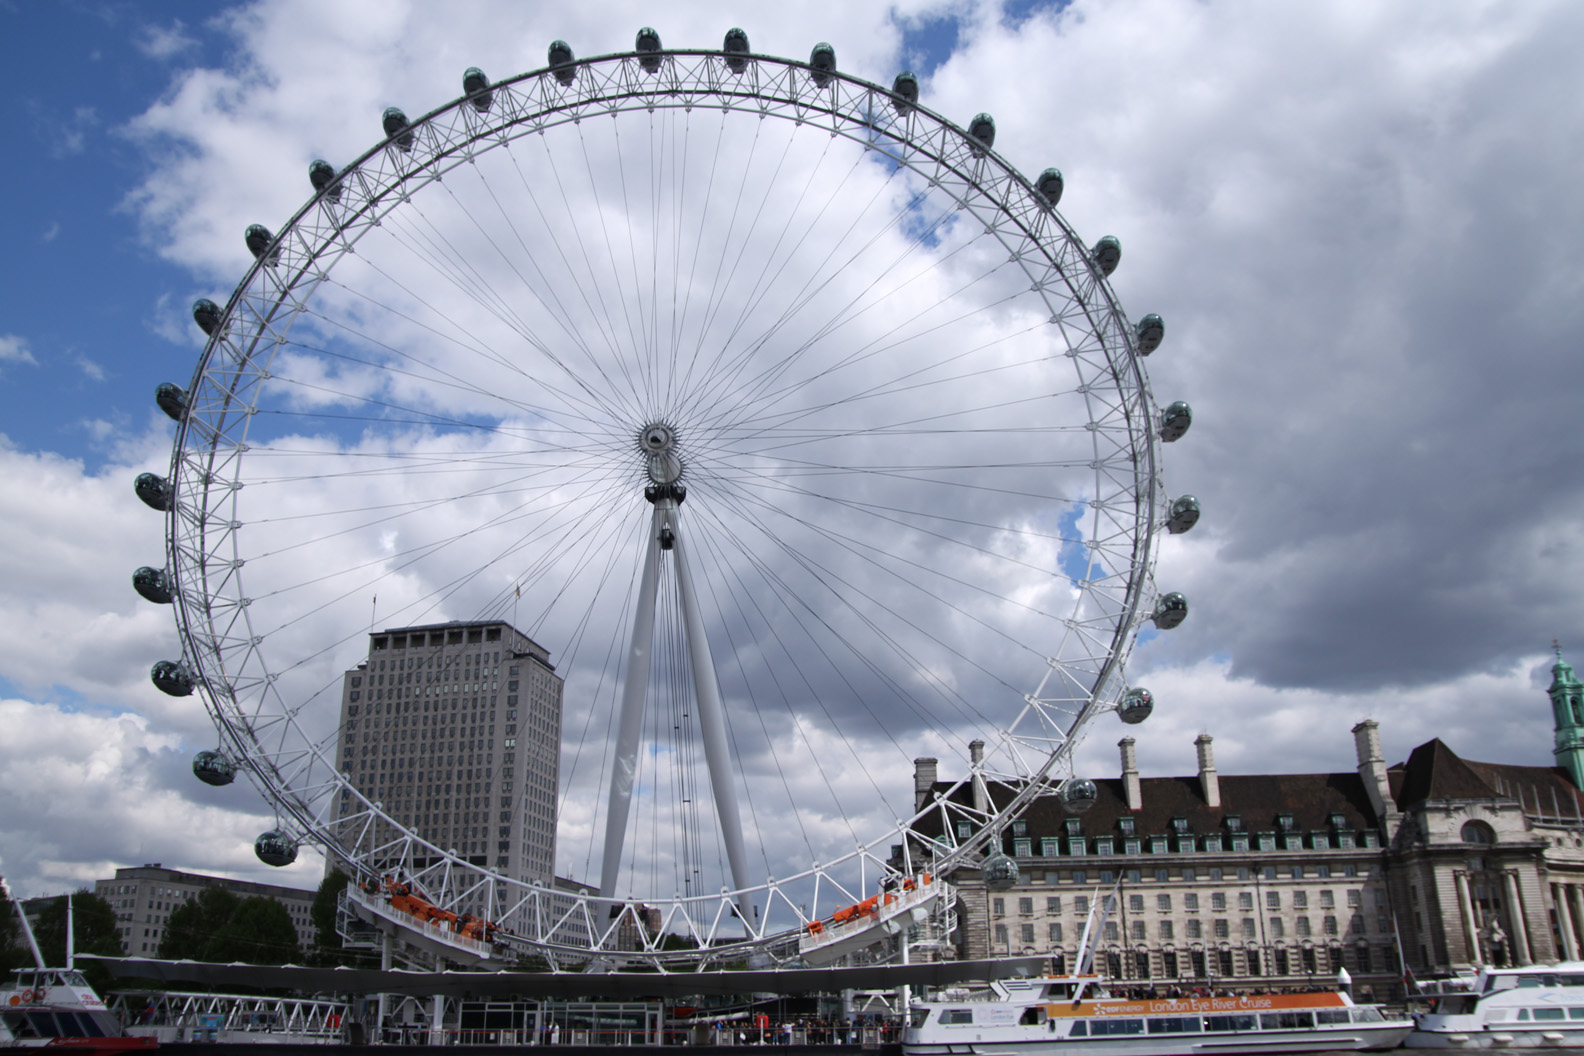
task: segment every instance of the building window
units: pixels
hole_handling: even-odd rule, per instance
[[[1229,936],[1229,926],[1228,921],[1224,918],[1218,918],[1213,921],[1213,930],[1215,938],[1220,939],[1227,939]]]
[[[1167,913],[1171,912],[1171,895],[1162,893],[1157,895],[1157,912]]]
[[[1014,839],[1014,856],[1018,858],[1028,858],[1032,856],[1032,841],[1025,838],[1023,839]]]
[[[1225,911],[1227,907],[1225,893],[1221,892],[1215,892],[1211,894],[1211,907],[1212,911]]]
[[[1277,821],[1278,829],[1284,833],[1294,831],[1295,828],[1294,817],[1291,813],[1282,813],[1277,815]]]
[[[1028,834],[1028,826],[1026,820],[1019,819],[1012,822],[1012,835],[1015,837],[1026,837]]]
[[[1089,913],[1089,898],[1086,896],[1075,896],[1073,900],[1075,915],[1084,916]]]
[[[1304,878],[1303,865],[1292,865],[1290,874],[1292,879],[1299,880]]]
[[[1259,950],[1251,947],[1246,950],[1246,961],[1248,974],[1252,976],[1256,976],[1260,974],[1261,962]]]
[[[1131,912],[1140,913],[1144,911],[1144,896],[1141,894],[1129,894],[1129,908]]]
[[[1020,941],[1023,945],[1032,946],[1035,941],[1035,926],[1031,923],[1020,924]]]
[[[1041,856],[1048,857],[1055,857],[1059,855],[1058,839],[1051,837],[1042,837],[1040,841]]]
[[[1150,849],[1151,853],[1160,854],[1164,854],[1168,852],[1167,839],[1162,836],[1150,837]]]
[[[1319,904],[1322,909],[1330,909],[1335,907],[1334,892],[1328,889],[1320,892],[1320,899]]]
[[[1239,909],[1245,911],[1251,911],[1254,907],[1254,900],[1253,893],[1245,891],[1239,893],[1238,899],[1239,901]]]
[[[971,836],[971,824],[966,820],[959,820],[956,824],[956,835],[959,840],[968,840]]]
[[[1111,920],[1107,920],[1104,926],[1104,941],[1112,943],[1119,941],[1120,934],[1118,922]]]
[[[1268,921],[1267,931],[1270,938],[1280,938],[1284,937],[1284,923],[1281,917],[1271,917]]]
[[[1191,940],[1197,940],[1202,938],[1202,926],[1200,921],[1196,919],[1189,919],[1186,923],[1186,937]]]
[[[1068,854],[1072,856],[1084,856],[1086,850],[1085,841],[1082,837],[1068,838]]]
[[[1292,899],[1293,908],[1298,909],[1308,909],[1308,896],[1306,891],[1299,890],[1293,892]]]
[[[1259,851],[1271,851],[1275,850],[1275,837],[1273,833],[1265,832],[1260,832],[1257,837]]]
[[[1296,920],[1296,934],[1300,937],[1307,937],[1311,935],[1310,920],[1308,916],[1299,916]]]
[[[1124,817],[1119,820],[1119,830],[1123,836],[1132,836],[1136,834],[1135,819],[1131,817]]]
[[[1137,941],[1147,941],[1147,936],[1146,923],[1141,920],[1133,920],[1131,924],[1132,938]]]
[[[1005,915],[1005,899],[1001,897],[992,898],[992,914],[999,917]]]
[[[1141,853],[1141,847],[1142,841],[1137,838],[1131,838],[1123,840],[1123,853],[1127,855],[1137,855]]]
[[[1062,924],[1058,922],[1053,922],[1048,925],[1048,941],[1054,944],[1062,942]]]
[[[1323,919],[1323,933],[1328,936],[1335,936],[1339,934],[1338,929],[1338,919],[1333,915],[1326,915]]]
[[[1057,915],[1061,913],[1061,901],[1060,896],[1048,896],[1045,901],[1045,910],[1048,915]]]
[[[1199,912],[1199,897],[1197,893],[1193,892],[1189,892],[1184,894],[1184,907],[1187,912]]]
[[[1003,948],[1007,947],[1009,943],[1008,934],[1008,927],[1004,924],[996,924],[994,927],[994,941],[997,946]]]
[[[1207,835],[1204,839],[1204,848],[1206,852],[1215,853],[1223,851],[1221,835]]]
[[[1109,855],[1113,854],[1113,838],[1109,836],[1095,837],[1095,850],[1097,855]]]
[[[1316,867],[1316,876],[1323,879],[1330,878],[1331,874],[1331,867],[1327,864],[1321,864]]]
[[[1158,926],[1160,939],[1164,941],[1171,941],[1174,937],[1174,926],[1172,921],[1168,920],[1161,920]]]
[[[1029,916],[1033,914],[1033,909],[1034,903],[1032,897],[1020,897],[1018,900],[1018,911],[1020,916]]]
[[[1254,918],[1250,917],[1242,919],[1240,924],[1241,936],[1244,940],[1249,940],[1257,938],[1256,929],[1256,922]]]

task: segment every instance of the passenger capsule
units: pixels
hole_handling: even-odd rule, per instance
[[[311,184],[317,194],[323,194],[330,202],[339,202],[341,194],[341,185],[336,182],[337,172],[331,164],[321,159],[316,159],[309,165],[309,176]]]
[[[910,71],[905,70],[899,73],[894,80],[892,91],[893,97],[892,104],[895,111],[899,114],[904,114],[912,110],[918,102],[920,91],[917,77]]]
[[[1173,442],[1181,438],[1190,428],[1192,421],[1191,406],[1185,401],[1175,401],[1162,411],[1161,418],[1160,438],[1165,442]]]
[[[1152,618],[1157,628],[1167,630],[1174,628],[1181,624],[1188,614],[1188,604],[1184,595],[1178,592],[1171,592],[1161,597]]]
[[[133,587],[139,595],[154,604],[170,604],[172,600],[169,580],[164,571],[147,566],[143,566],[135,570],[132,579]]]
[[[823,88],[831,82],[831,74],[836,70],[836,59],[834,48],[828,43],[822,42],[815,45],[810,55],[809,64],[811,68],[811,78],[816,86]]]
[[[477,113],[485,113],[490,110],[493,100],[493,90],[488,78],[479,67],[469,67],[463,74],[463,91],[470,99],[471,104]]]
[[[260,835],[255,842],[255,852],[257,857],[266,864],[277,867],[284,867],[292,864],[296,859],[298,851],[298,842],[282,831],[270,830]]]
[[[392,106],[385,110],[382,117],[382,126],[387,138],[393,140],[401,150],[409,152],[415,140],[405,113],[399,108]]]
[[[749,38],[743,29],[734,27],[726,33],[723,43],[723,51],[726,55],[725,64],[733,74],[742,74],[747,69],[747,61],[745,57],[750,51]]]
[[[245,234],[245,244],[256,260],[263,257],[274,239],[272,233],[262,225],[254,224],[247,228]],[[278,248],[269,254],[266,262],[272,264],[278,261],[280,253]]]
[[[650,27],[643,27],[638,32],[635,43],[635,49],[640,55],[639,64],[648,73],[658,72],[660,65],[661,40],[657,31]]]
[[[144,472],[135,478],[134,489],[139,499],[152,509],[163,512],[170,510],[172,488],[166,479],[153,473]]]
[[[1017,885],[1020,871],[1015,859],[997,852],[985,860],[981,867],[982,876],[986,887],[992,891],[1006,891]]]
[[[1147,357],[1160,346],[1164,337],[1164,324],[1161,316],[1155,313],[1150,313],[1140,319],[1136,326],[1136,334],[1139,353]]]
[[[1053,209],[1060,202],[1064,189],[1064,179],[1060,170],[1053,167],[1043,171],[1038,178],[1036,184],[1037,189]]]
[[[1153,699],[1149,690],[1141,687],[1135,687],[1127,691],[1119,703],[1117,712],[1120,719],[1127,724],[1138,724],[1144,722],[1153,712]]]
[[[187,410],[187,394],[181,387],[170,382],[160,383],[156,389],[155,398],[157,406],[173,420],[180,421]]]
[[[194,757],[192,767],[194,775],[201,781],[209,785],[218,787],[227,785],[233,782],[236,774],[236,764],[221,752],[206,750],[198,752]]]
[[[219,307],[212,301],[206,298],[202,298],[194,302],[192,309],[193,319],[206,335],[212,335],[220,324],[221,314]]]
[[[980,113],[973,118],[968,127],[969,135],[986,149],[992,148],[995,140],[995,123],[993,117],[987,113]]]
[[[194,679],[184,665],[176,661],[162,660],[154,664],[150,673],[151,680],[156,687],[166,694],[176,697],[183,697],[191,694],[194,689]]]
[[[1074,778],[1065,783],[1061,789],[1060,796],[1064,808],[1071,813],[1084,813],[1094,806],[1098,799],[1098,787],[1094,781],[1084,778]]]
[[[574,57],[572,49],[564,40],[554,40],[548,48],[548,61],[558,82],[565,87],[573,84],[577,75],[577,68],[573,65]]]
[[[1169,509],[1166,526],[1170,534],[1181,534],[1190,530],[1200,520],[1201,510],[1199,501],[1193,495],[1182,495],[1173,501]]]
[[[1121,259],[1121,247],[1120,242],[1116,237],[1107,235],[1101,238],[1091,250],[1091,257],[1103,275],[1108,276],[1114,272]]]

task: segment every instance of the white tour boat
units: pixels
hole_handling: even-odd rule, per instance
[[[1166,1056],[1207,1053],[1287,1053],[1394,1049],[1413,1031],[1412,1020],[1385,1017],[1378,1005],[1355,1005],[1347,994],[1339,991],[1154,999],[1111,998],[1094,977],[1065,976],[990,983],[990,994],[979,1000],[913,1002],[902,1046],[904,1056],[1022,1056],[1104,1054],[1111,1056]]]
[[[1424,983],[1409,1001],[1418,1023],[1404,1044],[1413,1048],[1508,1049],[1519,1048],[1584,1048],[1584,961],[1513,968],[1481,968],[1475,976]]]

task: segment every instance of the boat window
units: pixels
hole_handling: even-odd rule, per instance
[[[1517,984],[1519,988],[1538,988],[1543,984],[1540,976],[1528,975],[1518,977]]]
[[[1584,1008],[1578,1007],[1571,1007],[1567,1010],[1570,1018],[1576,1020],[1584,1020]]]
[[[1323,1010],[1315,1012],[1316,1022],[1321,1025],[1332,1024],[1347,1024],[1350,1020],[1348,1010],[1343,1009]]]
[[[1256,1020],[1254,1015],[1226,1015],[1204,1017],[1204,1029],[1211,1031],[1247,1031],[1256,1029]]]
[[[1537,1008],[1533,1010],[1533,1018],[1536,1020],[1544,1020],[1548,1021],[1561,1020],[1566,1018],[1565,1010],[1561,1008]]]
[[[1068,1036],[1071,1037],[1086,1037],[1088,1034],[1088,1029],[1087,1021],[1083,1020],[1079,1020],[1073,1023],[1072,1028]]]
[[[1526,1021],[1530,1019],[1530,1014],[1528,1009],[1520,1009],[1518,1012],[1517,1019],[1521,1021]]]
[[[1198,1016],[1179,1017],[1171,1017],[1151,1018],[1147,1020],[1147,1028],[1149,1034],[1199,1033],[1201,1029],[1201,1022]]]
[[[26,1016],[21,1013],[11,1013],[0,1017],[14,1038],[21,1039],[38,1037],[37,1033]]]
[[[942,1011],[940,1021],[941,1025],[950,1025],[973,1024],[973,1014],[972,1009],[947,1009]]]
[[[1122,1035],[1137,1035],[1144,1033],[1144,1021],[1140,1019],[1103,1019],[1091,1021],[1091,1036]]]
[[[1584,975],[1574,974],[1564,974],[1559,977],[1562,985],[1569,986],[1584,986]]]
[[[73,971],[65,974],[64,978],[66,985],[77,987],[85,987],[88,985],[85,979],[80,972]]]
[[[1260,1017],[1262,1029],[1289,1029],[1312,1028],[1314,1024],[1314,1018],[1312,1014],[1307,1012],[1262,1013]]]
[[[1020,1025],[1037,1025],[1043,1021],[1044,1017],[1044,1006],[1030,1006],[1025,1009],[1020,1019]]]
[[[924,1026],[928,1018],[930,1009],[926,1008],[915,1008],[910,1011],[910,1024],[915,1029],[920,1028]]]

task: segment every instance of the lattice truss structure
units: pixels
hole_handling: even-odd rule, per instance
[[[334,176],[270,240],[218,316],[181,406],[168,487],[168,582],[185,648],[180,664],[221,730],[223,745],[277,805],[287,835],[317,843],[368,879],[398,871],[440,905],[468,908],[511,929],[499,940],[565,965],[625,944],[624,956],[670,967],[741,958],[746,950],[793,951],[789,938],[838,906],[863,900],[886,878],[973,863],[1032,797],[1058,793],[1072,782],[1071,755],[1095,716],[1116,711],[1127,690],[1122,668],[1140,627],[1160,613],[1152,566],[1170,505],[1157,467],[1162,419],[1144,373],[1139,328],[1126,318],[1107,280],[1109,269],[1056,212],[1049,189],[1033,185],[993,151],[993,124],[963,129],[919,104],[900,81],[892,90],[840,72],[771,56],[677,50],[637,52],[564,62],[477,90],[406,124]],[[352,785],[336,756],[336,737],[309,722],[303,695],[284,688],[301,657],[273,658],[272,630],[256,618],[255,598],[277,586],[249,579],[248,461],[251,434],[280,356],[366,238],[486,154],[574,126],[658,111],[722,114],[721,121],[785,121],[854,144],[876,163],[903,173],[952,212],[951,224],[976,226],[1003,257],[994,274],[1043,304],[1045,331],[1067,361],[1081,420],[1059,423],[1066,438],[1080,437],[1085,454],[1065,464],[1086,474],[1064,562],[1072,602],[1056,641],[1044,644],[1043,677],[994,728],[979,731],[988,746],[965,782],[1002,782],[1019,791],[1014,799],[975,809],[972,796],[942,796],[830,860],[741,891],[646,896],[641,902],[663,919],[660,931],[638,926],[634,901],[550,891],[474,864],[401,825],[391,812]],[[927,814],[936,839],[922,862],[911,834]],[[676,935],[697,948],[678,952]],[[964,819],[972,836],[956,838]]]

